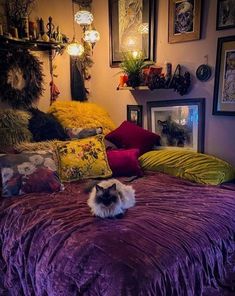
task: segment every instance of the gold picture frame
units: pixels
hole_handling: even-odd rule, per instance
[[[187,0],[189,1],[181,0],[169,0],[169,6],[168,29],[168,43],[174,43],[198,40],[200,39],[200,33],[201,11],[201,0]]]
[[[213,106],[213,115],[221,115],[225,116],[226,115],[235,116],[235,36],[229,36],[223,37],[218,38],[217,49],[217,55],[215,73],[214,93]]]

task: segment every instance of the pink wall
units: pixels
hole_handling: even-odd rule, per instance
[[[146,110],[146,102],[156,100],[197,98],[204,97],[206,101],[205,136],[205,152],[211,154],[218,156],[226,160],[235,165],[235,116],[216,116],[212,115],[213,92],[214,84],[214,77],[217,43],[217,38],[222,36],[235,35],[235,29],[219,31],[215,31],[216,15],[216,0],[201,1],[205,2],[202,8],[202,38],[198,41],[188,42],[173,44],[168,44],[168,0],[158,0],[156,52],[157,60],[157,65],[163,65],[165,61],[170,61],[173,65],[173,69],[179,63],[193,75],[193,83],[191,92],[187,95],[182,97],[171,90],[139,91],[134,92],[126,91],[117,91],[118,75],[114,75],[121,70],[109,67],[109,32],[108,9],[108,0],[93,0],[93,9],[96,28],[101,32],[101,39],[95,47],[94,54],[94,59],[95,63],[92,69],[91,96],[92,100],[104,106],[110,113],[117,125],[126,119],[126,104],[140,104],[144,106],[144,110]],[[212,66],[213,70],[212,78],[206,82],[201,82],[196,79],[195,72],[199,65],[205,63],[204,55],[208,55],[208,63]],[[146,112],[144,115],[145,128],[147,125]]]

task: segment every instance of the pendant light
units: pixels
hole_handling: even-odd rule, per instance
[[[67,53],[72,56],[81,56],[84,52],[84,46],[77,42],[75,37],[76,35],[74,19],[74,3],[72,0],[72,5],[73,21],[73,38],[72,40],[67,47]]]

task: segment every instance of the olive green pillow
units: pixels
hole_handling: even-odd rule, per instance
[[[210,155],[199,153],[189,150],[157,150],[148,152],[142,155],[139,159],[140,164],[143,170],[148,170],[162,172],[201,184],[216,185],[235,179],[235,169],[228,163],[220,159]]]

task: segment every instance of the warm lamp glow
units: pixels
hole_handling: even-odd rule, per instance
[[[74,39],[73,39],[71,43],[67,46],[67,50],[66,48],[68,54],[72,56],[81,56],[84,52],[84,47],[80,44]]]
[[[94,30],[88,30],[86,31],[85,32],[84,37],[84,41],[89,42],[92,44],[93,44],[100,40],[100,35],[98,31]]]
[[[74,19],[75,17],[75,21],[80,25],[83,26],[90,25],[93,21],[93,17],[92,13],[88,12],[90,11],[82,10],[81,10],[76,13]]]

